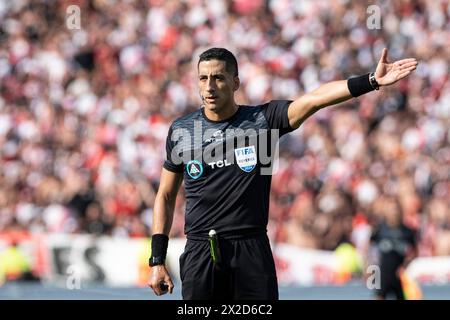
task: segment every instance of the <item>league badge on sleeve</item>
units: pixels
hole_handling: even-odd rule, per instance
[[[256,153],[255,148],[254,146],[248,146],[250,147],[246,147],[235,149],[234,152],[235,150],[236,161],[239,168],[246,172],[250,172],[256,167],[257,161],[257,157]]]

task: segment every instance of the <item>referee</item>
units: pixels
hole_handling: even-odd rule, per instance
[[[185,232],[187,239],[186,247],[180,258],[180,274],[182,282],[182,296],[184,300],[201,299],[257,299],[262,300],[279,299],[276,272],[267,232],[271,175],[267,173],[271,165],[261,154],[269,154],[273,157],[274,142],[283,135],[298,128],[307,118],[319,110],[394,83],[410,74],[417,66],[418,62],[414,59],[403,59],[390,64],[387,60],[387,49],[383,51],[375,72],[345,80],[329,82],[293,101],[285,100],[275,100],[256,106],[237,105],[233,96],[240,86],[237,60],[231,52],[223,48],[211,48],[200,55],[198,63],[198,85],[203,104],[200,109],[176,120],[171,124],[166,143],[166,160],[162,169],[160,184],[154,207],[152,246],[150,261],[151,272],[149,285],[157,295],[172,293],[173,283],[165,265],[165,261],[176,196],[183,179],[186,193]]]

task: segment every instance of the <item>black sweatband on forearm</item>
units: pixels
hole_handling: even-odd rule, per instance
[[[167,254],[168,242],[169,239],[167,235],[163,234],[154,234],[153,236],[152,234],[151,249],[151,256],[160,259],[165,260]]]
[[[376,89],[371,84],[369,80],[369,74],[359,76],[350,78],[347,81],[347,85],[350,92],[353,97],[357,97],[366,93],[367,93]]]

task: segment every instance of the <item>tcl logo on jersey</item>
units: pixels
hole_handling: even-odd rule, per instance
[[[221,168],[225,166],[229,166],[233,163],[229,163],[225,158],[225,160],[221,160],[214,162],[208,163],[209,167],[210,165],[212,169],[213,169],[217,167],[217,168]]]
[[[250,147],[246,147],[235,149],[235,154],[237,163],[240,168],[241,169],[246,172],[251,172],[256,166],[257,162],[257,158],[255,148],[254,146],[248,146]]]

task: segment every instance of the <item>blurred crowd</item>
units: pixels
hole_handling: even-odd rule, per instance
[[[388,47],[390,60],[412,57],[419,59],[419,68],[408,78],[395,85],[319,112],[280,142],[279,169],[273,177],[270,210],[269,236],[274,243],[285,242],[308,248],[333,250],[342,242],[352,242],[361,252],[366,250],[372,228],[384,218],[383,198],[394,195],[401,203],[404,223],[418,232],[420,256],[450,255],[450,34],[450,2],[439,0],[379,1],[381,29],[368,29],[367,24],[369,3],[364,1],[222,0],[139,0],[45,1],[0,1],[0,231],[84,233],[122,237],[142,237],[151,235],[152,209],[164,156],[167,131],[173,120],[201,107],[197,89],[196,65],[199,53],[212,46],[226,47],[237,55],[241,85],[236,97],[239,104],[258,104],[273,99],[293,99],[325,82],[373,71],[384,47]],[[182,190],[177,200],[171,237],[184,237],[184,198]],[[80,9],[80,29],[69,29],[67,7],[77,5]]]

